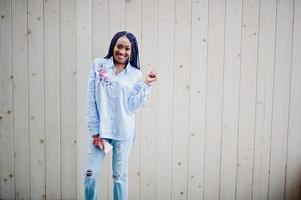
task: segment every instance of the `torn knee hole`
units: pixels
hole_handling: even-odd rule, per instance
[[[93,170],[89,169],[86,171],[86,177],[90,177],[93,176]]]
[[[120,175],[118,174],[113,174],[113,179],[114,181],[118,181],[120,177]]]

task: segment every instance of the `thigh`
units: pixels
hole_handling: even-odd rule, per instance
[[[93,171],[93,175],[98,175],[100,170],[100,168],[104,159],[105,155],[105,153],[94,145],[92,144],[92,140],[90,141],[89,139],[88,144],[87,159],[86,166],[86,170],[91,170]]]
[[[118,173],[118,174],[122,173],[126,173],[128,164],[128,159],[130,152],[132,148],[133,142],[133,138],[131,137],[130,139],[124,140],[112,140],[111,144],[113,145],[113,149],[112,162],[113,173]]]

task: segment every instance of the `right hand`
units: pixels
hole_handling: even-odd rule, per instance
[[[97,147],[103,150],[104,150],[104,148],[103,139],[98,135],[100,134],[93,136],[93,144]]]
[[[144,82],[148,85],[150,86],[152,82],[156,81],[157,79],[158,73],[156,71],[152,70],[151,71],[146,77]]]

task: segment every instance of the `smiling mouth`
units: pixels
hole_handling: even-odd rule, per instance
[[[121,59],[125,59],[126,57],[122,55],[117,55],[117,58]]]

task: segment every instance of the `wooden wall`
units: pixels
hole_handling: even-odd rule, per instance
[[[159,80],[153,87],[149,100],[136,116],[137,137],[130,159],[129,184],[129,200],[222,199],[301,199],[301,99],[301,0],[80,0],[0,0],[0,191],[0,199],[83,199],[83,182],[85,170],[87,127],[85,116],[86,91],[89,66],[93,58],[105,56],[111,38],[118,30],[127,30],[136,34],[139,44],[142,68],[144,74],[153,69],[159,72]],[[110,154],[103,165],[103,177],[98,178],[100,199],[112,199]]]

